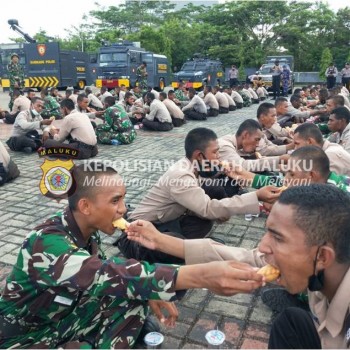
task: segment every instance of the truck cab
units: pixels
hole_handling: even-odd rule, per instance
[[[294,87],[294,76],[293,72],[294,68],[294,61],[293,56],[284,56],[267,56],[266,63],[262,65],[256,73],[255,79],[253,81],[255,85],[258,81],[263,83],[268,92],[272,92],[272,72],[271,70],[274,65],[275,61],[278,60],[281,67],[286,65],[290,72],[290,76],[289,91],[291,93]],[[282,81],[281,83],[281,91],[282,89]]]
[[[137,84],[137,68],[145,61],[147,65],[147,84],[161,91],[170,81],[170,67],[166,56],[155,54],[139,47],[139,43],[133,43],[128,41],[124,41],[106,46],[100,48],[97,58],[97,72],[96,87],[100,87],[104,86],[108,88],[114,88],[123,85],[127,87],[133,86]]]
[[[174,74],[174,80],[172,83],[172,88],[178,88],[180,82],[185,83],[187,88],[192,87],[196,89],[202,89],[206,85],[214,86],[219,85],[224,81],[224,72],[222,64],[220,60],[214,60],[206,58],[194,58],[184,63],[179,72]]]

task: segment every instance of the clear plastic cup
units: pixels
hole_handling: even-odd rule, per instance
[[[146,343],[147,347],[147,349],[159,349],[164,340],[164,335],[158,332],[150,332],[149,334],[148,332],[144,338],[144,342]]]
[[[252,221],[252,214],[245,214],[245,220],[248,221]]]
[[[225,334],[219,330],[211,330],[206,333],[205,337],[207,341],[211,348],[217,348],[221,345],[222,345],[225,340]]]

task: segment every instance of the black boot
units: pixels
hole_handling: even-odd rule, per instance
[[[157,320],[154,316],[147,316],[145,320],[144,324],[134,346],[135,349],[147,349],[147,345],[144,341],[145,336],[149,333],[154,332],[160,332],[160,328],[159,324]]]

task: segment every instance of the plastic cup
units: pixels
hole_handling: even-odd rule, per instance
[[[150,332],[149,334],[148,332],[144,338],[144,342],[146,343],[147,347],[147,349],[159,349],[164,340],[164,337],[161,333],[157,332]]]
[[[218,330],[211,330],[206,333],[205,337],[209,345],[213,348],[213,347],[217,348],[218,347],[225,341],[225,334],[222,332]]]
[[[245,214],[245,220],[248,221],[252,221],[252,214]]]

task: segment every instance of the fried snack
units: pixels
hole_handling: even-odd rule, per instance
[[[120,229],[120,230],[124,230],[128,227],[129,223],[123,218],[121,218],[116,220],[112,223],[114,227]]]
[[[257,273],[263,275],[265,278],[266,282],[271,282],[276,280],[280,275],[280,271],[276,268],[271,265],[268,264],[258,270]]]
[[[50,119],[50,120],[54,121],[55,120],[55,116],[51,116]]]
[[[262,156],[259,152],[255,152],[256,159],[261,159],[262,157]]]
[[[284,186],[280,187],[280,192],[282,192],[286,190],[287,188],[288,190],[288,186]]]

